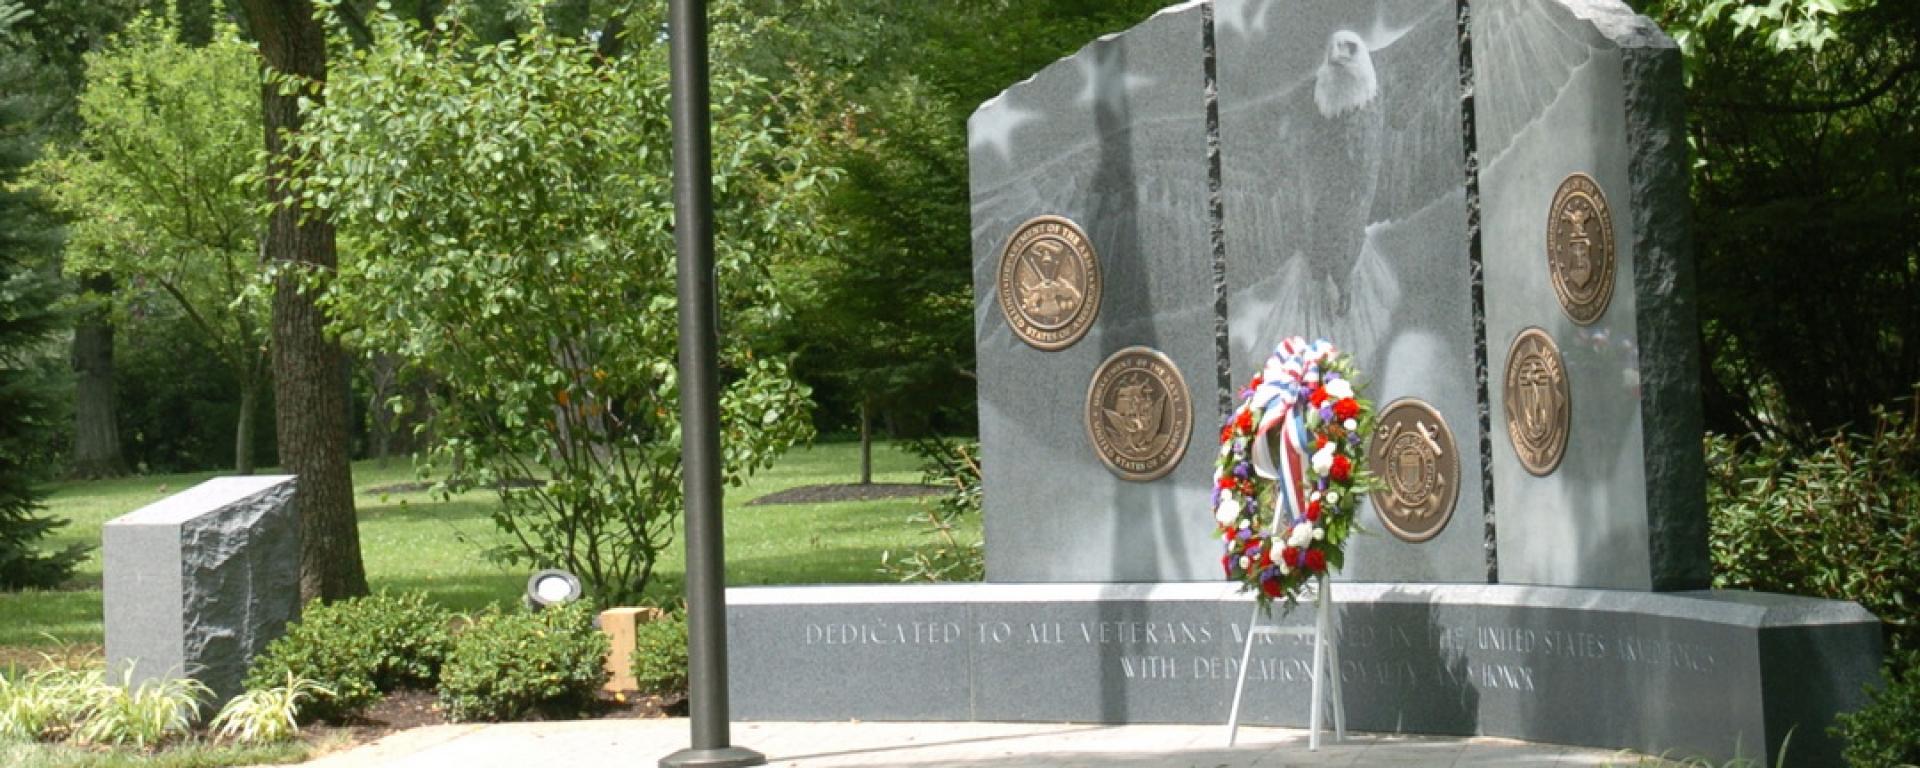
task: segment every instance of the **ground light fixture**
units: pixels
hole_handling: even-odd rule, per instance
[[[548,607],[562,605],[578,599],[583,595],[582,582],[574,573],[558,569],[543,569],[531,575],[526,586],[526,603],[531,609],[538,610]]]

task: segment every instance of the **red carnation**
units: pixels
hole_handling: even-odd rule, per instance
[[[1335,455],[1330,470],[1330,477],[1334,482],[1345,483],[1349,481],[1351,474],[1351,462],[1345,455]]]
[[[1222,474],[1218,480],[1217,485],[1219,489],[1232,489],[1237,481],[1233,475],[1229,474]]]
[[[1335,403],[1334,408],[1334,413],[1337,418],[1341,420],[1351,419],[1357,417],[1359,410],[1359,404],[1354,398],[1344,398]]]
[[[1305,514],[1306,519],[1310,522],[1317,522],[1320,518],[1322,511],[1321,503],[1317,500],[1308,504]]]
[[[1290,546],[1283,549],[1281,553],[1282,557],[1282,561],[1290,565],[1299,565],[1299,549]]]
[[[1323,572],[1326,566],[1324,554],[1320,550],[1315,549],[1307,551],[1305,563],[1307,569],[1316,573]]]
[[[1264,568],[1272,565],[1272,550],[1271,546],[1263,546],[1260,553],[1259,562],[1260,567]]]
[[[1268,597],[1275,598],[1281,597],[1282,591],[1282,587],[1279,579],[1266,579],[1261,582],[1261,589]]]
[[[1229,441],[1232,437],[1233,429],[1231,425],[1223,426],[1220,436],[1220,442],[1225,443]]]
[[[1309,397],[1309,402],[1314,408],[1318,408],[1323,405],[1328,396],[1323,387],[1315,386]]]
[[[1243,432],[1250,432],[1252,429],[1252,416],[1250,408],[1239,411],[1235,419],[1234,425],[1237,430]]]

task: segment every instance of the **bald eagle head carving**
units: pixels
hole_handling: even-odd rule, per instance
[[[1348,30],[1337,30],[1330,36],[1324,61],[1317,70],[1314,89],[1315,104],[1323,118],[1332,119],[1369,105],[1378,95],[1378,85],[1369,49],[1360,35]]]

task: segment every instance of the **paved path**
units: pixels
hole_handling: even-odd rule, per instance
[[[735,742],[767,754],[770,766],[947,766],[955,768],[1096,766],[1122,768],[1278,768],[1317,766],[1419,766],[1437,768],[1548,766],[1653,766],[1658,763],[1625,753],[1483,738],[1470,739],[1352,734],[1348,742],[1309,753],[1305,730],[1243,727],[1237,748],[1225,748],[1223,726],[1103,725],[965,723],[737,723],[732,730]],[[688,744],[689,730],[686,719],[439,726],[405,731],[364,746],[306,763],[315,768],[426,767],[489,768],[534,768],[542,766],[627,766],[652,768],[659,758]]]

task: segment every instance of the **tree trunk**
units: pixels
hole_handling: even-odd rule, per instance
[[[241,386],[241,399],[235,434],[235,474],[245,476],[255,474],[254,452],[255,422],[260,386],[258,380],[243,382]]]
[[[370,452],[382,470],[388,466],[392,448],[392,439],[396,424],[396,419],[388,402],[395,394],[398,363],[394,356],[384,353],[374,354],[369,367],[370,393],[368,403]]]
[[[331,600],[367,594],[368,590],[359,543],[348,457],[347,392],[343,386],[344,354],[324,336],[324,317],[317,304],[317,289],[299,290],[300,273],[330,273],[336,263],[334,227],[323,215],[305,215],[286,203],[290,191],[272,178],[289,172],[282,133],[301,130],[297,97],[270,83],[262,89],[267,151],[270,158],[268,197],[275,205],[269,219],[265,256],[288,267],[277,278],[272,305],[272,343],[278,448],[281,465],[298,477],[301,524],[301,598]],[[267,69],[301,78],[312,84],[305,97],[318,101],[322,96],[327,70],[326,40],[311,0],[241,0]]]
[[[860,485],[868,485],[872,484],[872,449],[870,404],[863,399],[860,408],[861,468],[860,473]]]
[[[75,374],[74,431],[69,472],[76,477],[89,479],[124,475],[127,471],[117,432],[117,400],[114,385],[114,329],[105,298],[116,288],[111,275],[97,274],[81,280],[82,289],[97,306],[91,306],[77,319],[71,351],[71,366]]]

